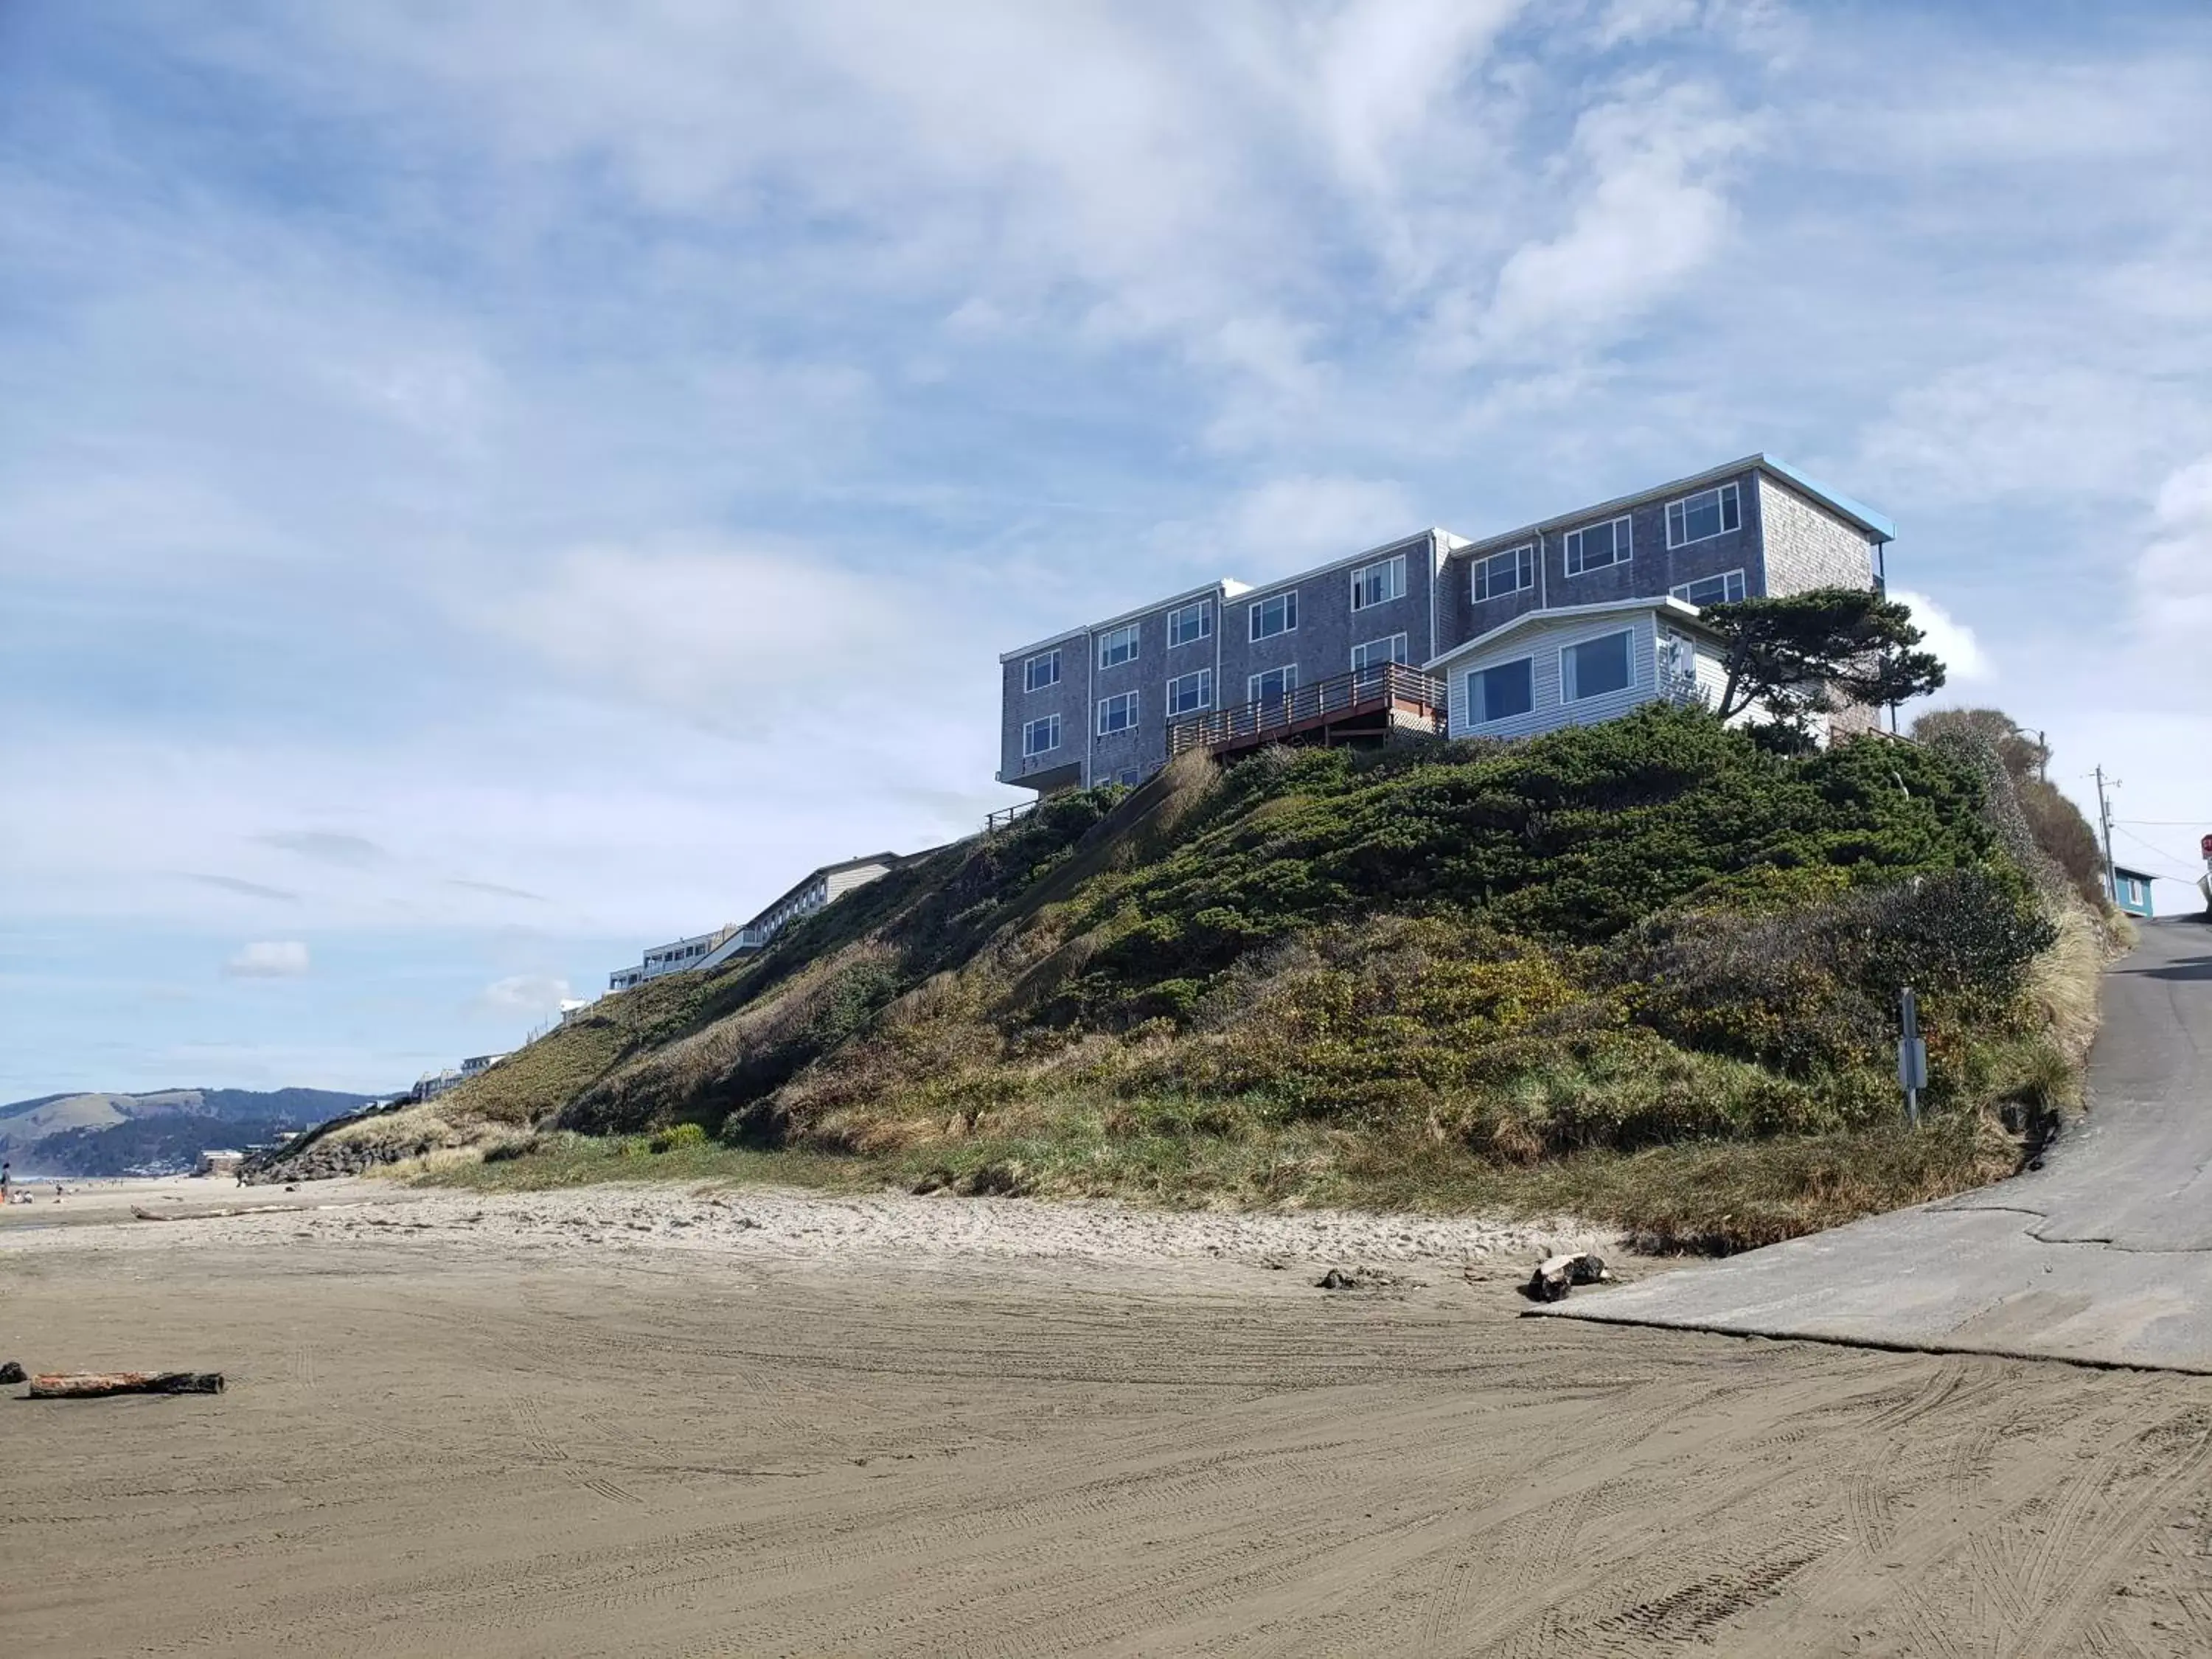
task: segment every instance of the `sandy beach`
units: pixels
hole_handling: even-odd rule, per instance
[[[2199,1379],[1524,1322],[1514,1288],[1540,1247],[1606,1242],[1562,1230],[1382,1217],[1181,1215],[1007,1200],[618,1187],[495,1197],[354,1182],[258,1192],[261,1211],[148,1223],[131,1211],[236,1208],[236,1188],[201,1182],[167,1195],[121,1188],[58,1227],[10,1217],[0,1237],[0,1354],[36,1370],[135,1366],[223,1370],[222,1396],[0,1404],[8,1563],[0,1608],[12,1651],[59,1654],[1266,1653],[2185,1653],[2212,1647],[2212,1384]],[[1328,1267],[1354,1271],[1368,1289],[1316,1289]]]

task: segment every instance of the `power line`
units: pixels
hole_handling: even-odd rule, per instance
[[[2132,824],[2143,827],[2195,827],[2207,821],[2203,819],[2179,820],[2130,820],[2116,817],[2112,821],[2117,824]]]
[[[2123,828],[2118,832],[2172,868],[2180,868],[2179,865],[2162,851]],[[2194,882],[2202,872],[2186,872],[2177,878]]]

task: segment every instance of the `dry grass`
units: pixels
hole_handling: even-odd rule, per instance
[[[906,1146],[872,1155],[744,1149],[708,1143],[653,1153],[647,1139],[549,1135],[522,1157],[438,1158],[394,1171],[428,1183],[505,1192],[629,1180],[765,1183],[833,1192],[893,1190],[1116,1200],[1183,1208],[1346,1208],[1435,1214],[1577,1215],[1623,1228],[1651,1250],[1729,1254],[1988,1184],[2016,1169],[2021,1144],[1984,1114],[1939,1118],[1915,1133],[1897,1127],[1753,1143],[1701,1143],[1635,1153],[1587,1152],[1523,1166],[1500,1165],[1447,1145],[1385,1145],[1310,1125],[1221,1136],[1162,1128],[1116,1134],[1098,1115],[1064,1116],[1053,1135],[982,1136]]]

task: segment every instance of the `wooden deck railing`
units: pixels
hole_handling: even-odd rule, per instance
[[[1291,690],[1283,696],[1188,716],[1170,724],[1168,745],[1170,756],[1194,748],[1218,748],[1266,739],[1270,736],[1358,714],[1391,711],[1413,716],[1415,724],[1442,734],[1446,724],[1447,689],[1444,682],[1405,665],[1382,664]]]

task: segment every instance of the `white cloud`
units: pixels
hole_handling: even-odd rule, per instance
[[[2212,428],[2212,413],[2182,385],[2112,367],[2008,359],[1950,368],[1899,393],[1887,416],[1864,440],[1862,466],[1885,474],[1917,495],[1956,502],[2012,497],[2042,499],[2133,493],[2160,453]]]
[[[2203,641],[2212,631],[2212,453],[2172,472],[2160,487],[2154,511],[2154,533],[2140,557],[2136,570],[2138,611],[2146,631],[2156,638],[2170,641]]]
[[[1249,580],[1265,580],[1295,569],[1298,564],[1347,554],[1424,527],[1404,488],[1389,481],[1324,476],[1297,476],[1273,479],[1247,492],[1228,509],[1224,527],[1226,544],[1253,557]]]
[[[486,986],[478,1000],[489,1010],[534,1015],[552,1012],[574,996],[568,979],[541,975],[519,975],[503,977]]]
[[[1607,340],[1662,299],[1717,252],[1734,219],[1725,188],[1727,164],[1754,145],[1757,123],[1732,111],[1711,86],[1665,85],[1646,76],[1613,100],[1589,109],[1577,121],[1572,153],[1585,182],[1566,226],[1554,236],[1519,246],[1498,270],[1493,300],[1480,324],[1477,351],[1485,357],[1540,357],[1565,345],[1588,345]]]
[[[771,709],[842,702],[855,690],[851,675],[830,665],[883,659],[925,626],[928,609],[891,577],[864,578],[800,550],[682,544],[646,550],[618,547],[584,547],[562,556],[537,580],[477,611],[476,624],[522,645],[557,668],[599,686],[690,712],[720,711],[754,721]]]
[[[300,941],[263,941],[246,944],[226,963],[224,971],[232,976],[257,978],[298,977],[308,974],[310,963],[307,946]]]
[[[1909,606],[1913,622],[1925,635],[1922,647],[1935,653],[1946,665],[1948,689],[1984,683],[1996,678],[1995,665],[1973,629],[1955,618],[1949,611],[1925,594],[1893,586],[1890,596]]]

